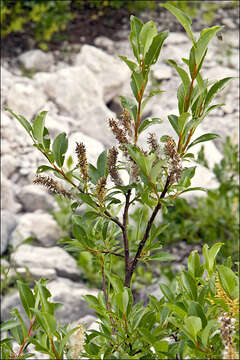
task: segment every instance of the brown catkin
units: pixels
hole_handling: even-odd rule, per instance
[[[176,146],[174,140],[170,137],[169,137],[166,142],[164,150],[166,155],[168,156],[170,165],[170,169],[169,178],[170,184],[172,184],[179,181],[181,177],[182,171],[181,159],[180,158],[178,152],[177,154]]]
[[[122,179],[120,177],[118,171],[116,167],[118,152],[116,148],[114,147],[113,147],[109,150],[108,157],[108,167],[110,175],[112,180],[116,186],[120,186],[123,185]]]
[[[39,175],[35,175],[37,176],[33,179],[33,183],[36,184],[41,185],[47,188],[50,193],[55,194],[59,194],[67,197],[70,198],[72,197],[71,193],[67,191],[63,188],[61,184],[54,180],[50,177]]]
[[[88,169],[86,153],[86,149],[84,144],[82,143],[77,143],[76,150],[75,150],[77,154],[78,158],[79,167],[82,175],[83,177],[84,182],[87,182],[88,180]]]
[[[123,114],[121,116],[121,121],[125,130],[127,134],[131,137],[133,133],[132,130],[131,124],[131,120],[129,112],[125,109],[124,108]]]
[[[106,179],[105,177],[101,177],[100,179],[99,177],[98,183],[96,187],[96,194],[98,199],[100,203],[102,203],[106,195]]]

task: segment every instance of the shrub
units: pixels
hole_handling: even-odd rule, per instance
[[[32,124],[22,116],[7,109],[27,131],[35,146],[49,161],[49,166],[40,165],[34,183],[46,186],[50,191],[70,198],[72,206],[72,238],[62,239],[68,249],[76,252],[93,254],[101,269],[102,289],[97,297],[86,295],[85,299],[96,312],[99,320],[99,330],[92,330],[85,334],[81,324],[74,328],[58,325],[54,315],[58,305],[49,301],[50,293],[43,278],[37,282],[33,290],[18,281],[18,289],[23,306],[30,320],[30,327],[26,326],[16,308],[11,311],[12,319],[2,325],[2,329],[11,332],[11,337],[5,337],[2,341],[3,358],[25,358],[30,355],[23,353],[29,343],[33,344],[36,350],[47,354],[54,359],[78,357],[84,356],[91,359],[147,359],[180,357],[185,358],[219,358],[225,349],[228,357],[235,357],[239,346],[237,339],[238,278],[231,268],[230,258],[225,265],[216,266],[216,256],[222,244],[214,244],[210,250],[206,244],[203,248],[204,263],[200,264],[200,257],[195,251],[189,256],[188,271],[181,272],[171,286],[160,284],[164,297],[159,300],[150,295],[150,301],[146,308],[142,303],[134,303],[131,289],[135,272],[138,264],[172,259],[171,255],[163,251],[157,236],[165,232],[168,224],[159,226],[156,220],[161,209],[165,209],[182,193],[203,188],[191,188],[191,180],[194,175],[196,166],[183,167],[194,156],[188,151],[196,144],[216,138],[216,134],[205,134],[193,140],[195,130],[208,113],[223,104],[211,104],[215,96],[232,78],[224,78],[211,84],[202,77],[201,70],[211,39],[222,29],[221,25],[204,29],[197,40],[191,30],[191,20],[182,11],[170,4],[165,4],[166,8],[174,15],[185,29],[193,44],[188,58],[182,58],[189,72],[172,60],[168,60],[182,79],[177,94],[179,115],[169,114],[168,119],[177,135],[177,143],[167,134],[158,139],[155,133],[149,133],[148,147],[144,149],[138,146],[138,140],[142,133],[152,125],[161,122],[158,118],[142,119],[142,112],[150,97],[157,95],[156,91],[146,92],[151,67],[157,62],[164,42],[168,35],[168,31],[158,32],[153,20],[143,24],[136,16],[131,16],[131,28],[130,39],[135,61],[130,60],[124,56],[119,56],[131,70],[131,84],[133,98],[121,97],[123,113],[120,119],[109,119],[109,125],[118,142],[118,146],[104,151],[99,155],[96,167],[88,163],[85,146],[82,142],[76,143],[77,164],[65,168],[65,156],[68,146],[66,133],[59,133],[52,143],[45,125],[46,111],[41,112],[34,120]],[[136,229],[131,228],[129,220],[130,210],[135,203],[140,205]],[[49,176],[41,175],[46,171],[52,173],[69,185],[68,187]],[[79,216],[76,212],[84,203],[92,209]],[[118,274],[113,262],[114,257],[125,269]],[[129,174],[129,182],[124,185],[121,175],[122,169]],[[13,338],[19,345],[19,349],[13,354],[12,342]],[[150,213],[146,222],[142,215],[147,209]],[[123,158],[118,162],[119,151]],[[83,353],[83,339],[85,344]]]

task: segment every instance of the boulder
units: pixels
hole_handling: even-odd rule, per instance
[[[21,210],[21,206],[16,200],[15,193],[14,188],[15,190],[13,183],[4,176],[2,176],[1,189],[1,209],[6,210],[7,210],[12,213],[16,213]]]
[[[58,240],[62,237],[66,235],[59,227],[51,215],[47,213],[43,213],[39,211],[36,211],[32,213],[27,213],[23,214],[20,218],[17,226],[12,233],[10,241],[14,248],[28,237],[32,237],[36,239],[38,244],[42,244],[40,245],[46,247],[54,246]]]
[[[38,112],[41,107],[45,104],[47,100],[46,96],[41,89],[35,86],[32,80],[30,80],[23,83],[16,83],[10,88],[6,97],[6,105],[16,113],[21,115],[25,117],[28,121],[32,119]]]
[[[11,255],[11,259],[16,267],[21,267],[25,266],[29,268],[30,274],[32,268],[36,269],[37,267],[39,270],[39,277],[43,276],[40,269],[43,269],[43,275],[47,268],[48,269],[55,270],[57,275],[60,277],[64,277],[77,280],[81,277],[82,271],[77,265],[76,260],[64,250],[57,246],[49,248],[46,248],[24,244],[18,247],[15,252]],[[36,274],[36,270],[34,273]]]
[[[84,45],[81,50],[81,51],[77,56],[75,62],[75,66],[85,65],[96,77],[99,83],[103,88],[103,94],[105,102],[109,102],[115,96],[120,94],[123,84],[128,80],[130,73],[126,65],[117,58],[110,55],[101,50],[89,45]]]
[[[53,208],[53,204],[54,200],[52,196],[48,193],[46,189],[42,188],[39,186],[32,184],[24,186],[20,188],[20,190],[17,195],[17,198],[22,205],[22,211],[29,212],[33,212],[39,209],[47,211]]]
[[[69,137],[69,142],[68,149],[66,154],[66,158],[67,158],[71,155],[75,164],[77,164],[78,163],[76,151],[75,152],[76,147],[76,143],[84,143],[84,144],[86,148],[87,159],[88,163],[96,164],[96,161],[98,157],[104,149],[104,147],[102,143],[86,135],[81,132],[73,132]]]
[[[3,210],[1,214],[1,246],[0,251],[1,255],[4,253],[8,246],[9,242],[10,236],[17,223],[16,215],[6,210]]]
[[[20,163],[18,158],[13,156],[10,154],[6,154],[2,156],[1,161],[1,169],[2,173],[6,178],[10,178],[12,174],[16,171],[17,167],[21,164]]]
[[[46,53],[42,51],[39,49],[36,49],[25,52],[18,57],[18,61],[23,65],[26,70],[31,70],[35,71],[46,72],[50,71],[51,67],[54,63],[54,58],[52,54],[53,53]]]

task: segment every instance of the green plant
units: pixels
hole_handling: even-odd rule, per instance
[[[12,2],[7,0],[3,0],[1,3],[1,21],[2,25],[1,32],[1,39],[13,32],[23,32],[26,26],[30,27],[35,39],[40,47],[44,50],[47,50],[47,44],[46,42],[50,40],[55,32],[65,29],[66,25],[73,17],[70,11],[69,1],[48,1],[40,0],[36,1],[30,0],[18,1]]]
[[[205,265],[200,265],[197,256],[193,255],[194,259],[190,259],[189,274],[184,272],[180,277],[180,283],[185,292],[182,306],[180,294],[172,298],[174,307],[163,306],[164,299],[159,302],[151,296],[151,304],[145,309],[142,303],[134,304],[131,289],[136,269],[139,264],[173,259],[168,253],[161,251],[162,245],[158,238],[161,232],[165,234],[168,224],[159,226],[156,220],[161,209],[166,209],[178,196],[187,191],[198,190],[203,188],[191,188],[191,179],[194,175],[196,166],[184,167],[185,162],[195,158],[189,150],[196,144],[216,138],[216,134],[205,134],[193,140],[194,132],[209,112],[224,104],[211,104],[215,96],[232,78],[224,78],[211,84],[201,76],[201,69],[211,39],[222,29],[221,25],[204,29],[197,40],[191,30],[191,20],[180,10],[170,4],[163,5],[176,17],[186,31],[193,44],[188,58],[183,58],[183,62],[187,65],[188,73],[173,60],[168,60],[182,79],[177,94],[179,115],[169,114],[168,119],[177,135],[177,143],[167,135],[163,135],[159,140],[154,133],[149,133],[148,148],[144,149],[138,146],[138,140],[142,133],[152,125],[160,122],[160,118],[142,119],[142,112],[149,99],[160,91],[146,92],[150,70],[158,60],[162,46],[168,35],[168,31],[158,32],[155,24],[152,20],[144,24],[134,16],[130,17],[131,25],[130,41],[136,61],[129,60],[126,56],[119,56],[131,70],[131,86],[133,98],[121,97],[123,113],[119,120],[109,119],[109,125],[118,142],[118,146],[104,151],[99,155],[96,167],[88,163],[85,146],[81,142],[76,144],[77,164],[65,167],[65,156],[68,146],[68,140],[65,133],[60,133],[51,144],[48,130],[45,126],[46,111],[41,112],[34,120],[32,124],[23,117],[7,109],[20,123],[28,133],[37,149],[47,158],[49,165],[40,165],[34,183],[43,185],[53,192],[68,197],[72,205],[72,237],[61,240],[70,251],[93,254],[101,271],[102,289],[97,298],[88,294],[85,298],[90,306],[94,308],[99,318],[100,330],[86,335],[85,356],[92,359],[106,358],[153,359],[157,357],[165,359],[175,354],[199,358],[199,354],[214,357],[221,354],[223,337],[216,344],[209,334],[214,325],[210,320],[216,308],[205,299],[214,294],[213,283],[215,271],[215,257],[222,244],[216,244],[210,250],[204,246]],[[46,300],[50,295],[45,288],[39,293],[37,284],[33,294],[29,289],[19,287],[20,295],[24,292],[23,300],[30,298],[25,309],[40,328],[40,340],[33,340],[31,334],[24,338],[24,346],[28,341],[36,344],[36,350],[42,350],[42,344],[49,356],[57,359],[63,355],[66,335],[62,336],[62,328],[56,329],[53,305],[45,304]],[[237,290],[236,276],[227,264],[227,271],[224,266],[217,268],[221,285],[231,301],[237,303]],[[184,323],[183,332],[178,333],[181,339],[180,346],[171,346],[165,338],[178,330],[182,319]],[[130,210],[134,204],[140,205],[137,216],[132,218],[136,225],[130,223]],[[42,175],[46,171],[65,181],[69,188],[65,187],[53,178]],[[125,185],[120,175],[123,170],[129,174],[129,182]],[[76,212],[84,204],[91,208],[81,215]],[[204,323],[200,316],[209,309],[209,316]],[[208,273],[210,280],[204,280],[203,273],[204,268]],[[124,268],[122,272],[115,266],[114,259]],[[188,307],[192,301],[198,301],[198,305],[191,305],[191,313]],[[166,321],[170,314],[173,319],[168,325]],[[122,153],[122,159],[118,161],[118,152]],[[9,344],[10,340],[6,337],[5,342]],[[205,309],[199,310],[201,303]],[[230,315],[235,317],[235,310]],[[203,291],[200,285],[206,286]],[[144,215],[149,214],[146,221]],[[183,311],[177,311],[178,307]]]
[[[164,235],[160,234],[158,239],[166,244],[171,244],[175,242],[187,241],[189,243],[206,243],[210,245],[220,241],[224,244],[220,252],[222,260],[231,255],[235,262],[238,258],[239,220],[239,191],[238,178],[239,174],[238,151],[237,145],[232,145],[228,136],[223,145],[223,158],[219,164],[215,164],[213,171],[219,183],[219,187],[214,190],[208,190],[206,197],[196,197],[191,205],[186,199],[177,198],[174,206],[168,208],[168,211],[163,214],[163,224],[167,224],[171,223],[172,225]],[[198,155],[198,160],[202,164],[208,167],[207,161],[203,151],[201,150]]]

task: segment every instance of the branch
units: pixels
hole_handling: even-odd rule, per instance
[[[129,189],[126,195],[126,201],[123,216],[123,230],[122,228],[123,236],[124,247],[125,259],[125,276],[126,276],[128,272],[130,267],[129,256],[129,246],[127,234],[127,225],[128,215],[128,211],[130,204],[131,189],[130,191]]]
[[[130,282],[133,274],[141,255],[141,253],[149,236],[150,231],[153,223],[159,210],[160,210],[162,206],[161,202],[158,202],[147,224],[146,230],[143,238],[140,243],[138,247],[137,252],[131,264],[131,267],[126,275],[125,282],[125,286],[130,287]],[[160,199],[164,198],[167,192],[169,186],[170,180],[168,176],[164,188],[161,194]]]

